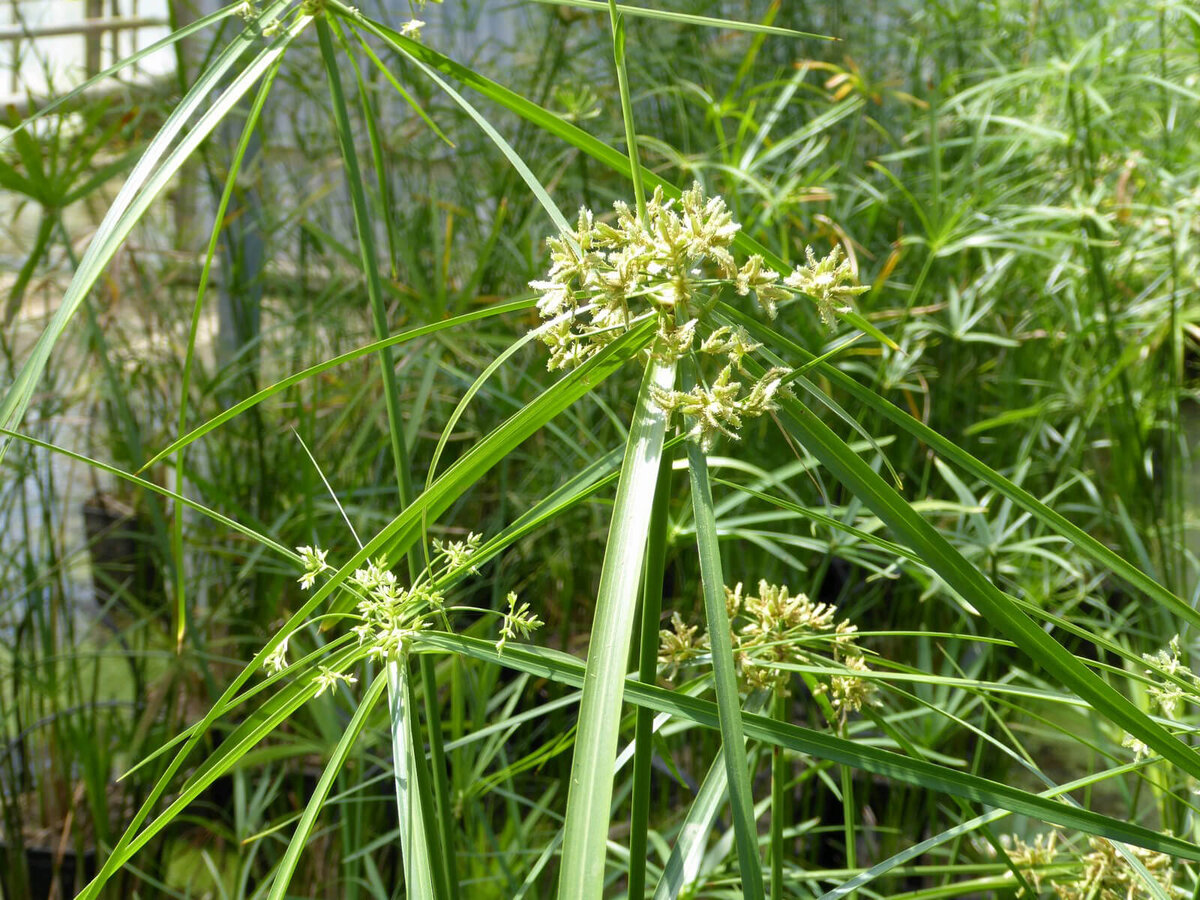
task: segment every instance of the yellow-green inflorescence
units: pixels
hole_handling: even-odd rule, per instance
[[[1002,841],[1011,860],[1040,895],[1048,881],[1057,900],[1131,900],[1151,896],[1141,875],[1110,840],[1094,837],[1089,838],[1087,853],[1060,852],[1056,847],[1058,834],[1038,834],[1031,844],[1016,836],[1005,836]],[[1171,857],[1163,853],[1126,844],[1125,850],[1137,859],[1168,897],[1186,896],[1191,893],[1174,884],[1174,871]]]
[[[1193,698],[1200,694],[1200,678],[1190,668],[1183,659],[1179,636],[1175,635],[1170,641],[1167,648],[1154,654],[1144,654],[1143,659],[1156,667],[1158,671],[1147,669],[1146,674],[1153,682],[1148,689],[1149,695],[1159,707],[1165,717],[1175,719],[1179,704],[1186,699],[1190,693]],[[1180,681],[1190,686],[1192,690],[1187,692],[1179,683]],[[1164,675],[1177,680],[1170,680],[1160,677]]]
[[[387,662],[403,659],[413,639],[436,622],[446,622],[447,612],[442,586],[465,574],[478,573],[473,559],[482,542],[482,536],[471,533],[462,541],[432,540],[429,563],[410,585],[405,586],[391,569],[385,556],[369,561],[349,578],[348,585],[358,598],[353,632],[369,658]],[[527,637],[544,623],[530,610],[528,603],[519,603],[516,594],[510,592],[507,599],[507,610],[499,614],[502,619],[497,649],[501,651],[510,639]],[[327,551],[309,546],[296,548],[305,571],[298,580],[302,590],[312,589],[319,577],[335,571],[326,561]],[[320,692],[336,690],[338,683],[353,683],[357,679],[319,665],[314,680]],[[269,672],[278,673],[288,667],[288,635],[264,661]]]
[[[762,314],[773,320],[779,304],[802,292],[815,300],[823,322],[832,325],[836,314],[848,311],[851,298],[864,290],[838,248],[822,260],[808,247],[807,264],[782,277],[757,254],[738,262],[732,246],[739,229],[721,198],[706,196],[698,183],[676,200],[666,200],[661,187],[655,189],[642,220],[624,202],[615,203],[615,224],[598,221],[590,210],[581,209],[575,231],[548,239],[552,264],[545,279],[530,283],[540,296],[537,309],[545,321],[537,334],[550,350],[549,369],[567,369],[580,365],[644,316],[655,316],[658,324],[654,353],[669,362],[693,353],[714,363],[719,372],[707,382],[703,380],[689,391],[657,391],[653,399],[663,410],[692,417],[691,435],[709,448],[720,434],[735,438],[744,420],[772,411],[790,369],[776,367],[755,378],[743,367],[743,357],[759,348],[740,327],[711,327],[706,313],[726,288],[741,296],[753,295]]]
[[[1182,704],[1196,701],[1200,696],[1200,678],[1185,661],[1179,635],[1174,635],[1166,647],[1153,654],[1143,654],[1142,659],[1152,667],[1145,670],[1147,681],[1146,693],[1165,719],[1176,720]],[[1122,741],[1122,746],[1132,750],[1136,760],[1149,755],[1153,752],[1145,743],[1127,733]]]
[[[786,696],[793,672],[787,666],[827,664],[832,658],[828,676],[816,684],[817,693],[828,693],[832,708],[843,717],[875,701],[874,682],[865,677],[870,671],[863,652],[855,642],[857,628],[846,619],[837,620],[836,609],[831,604],[814,602],[803,593],[792,594],[786,585],[772,585],[760,579],[756,594],[747,595],[741,583],[732,588],[726,587],[726,610],[730,617],[735,656],[746,690],[764,688]],[[664,678],[673,679],[680,669],[710,652],[708,634],[699,632],[699,626],[687,625],[677,613],[672,614],[672,628],[660,631],[659,668]]]

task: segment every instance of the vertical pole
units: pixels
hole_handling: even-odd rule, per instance
[[[102,32],[89,29],[85,37],[85,69],[87,77],[92,77],[100,71],[101,48]],[[85,0],[85,18],[89,20],[98,20],[103,18],[103,0]]]

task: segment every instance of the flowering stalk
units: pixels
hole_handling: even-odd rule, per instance
[[[843,669],[822,682],[809,672],[800,674],[830,725],[843,737],[849,713],[875,701],[873,683],[854,673],[869,671],[862,653],[855,644],[856,627],[847,620],[837,621],[835,608],[827,603],[815,602],[802,593],[792,594],[786,585],[772,585],[760,579],[756,594],[748,595],[740,582],[733,588],[725,587],[721,615],[716,618],[705,603],[710,632],[699,634],[699,626],[686,624],[676,612],[672,617],[672,630],[662,630],[659,660],[665,677],[673,678],[679,669],[710,654],[721,705],[721,679],[733,682],[731,707],[736,711],[737,691],[767,693],[773,698],[772,714],[781,722],[787,722],[787,703],[792,665],[820,660],[809,648],[815,642],[823,643]],[[772,792],[770,833],[771,897],[783,896],[783,836],[788,768],[782,749],[776,745],[771,756]],[[853,789],[849,767],[842,766],[843,801],[845,805],[848,867],[857,867],[853,839]],[[705,557],[702,532],[708,528],[713,534],[709,541],[715,546],[715,522],[709,522],[698,506],[696,520],[703,571]],[[733,674],[721,675],[721,660],[727,655],[733,660]],[[689,451],[703,464],[703,449],[693,445]],[[713,621],[725,624],[721,635],[713,625]]]
[[[347,107],[333,50],[329,24],[322,16],[317,23],[318,38],[326,69],[334,115],[351,196],[363,270],[377,339],[384,340],[389,332],[369,210],[352,140]],[[383,383],[393,461],[401,507],[412,503],[413,492],[394,365],[390,349],[383,349],[378,356]],[[455,883],[452,873],[453,846],[446,831],[442,830],[426,836],[442,845],[434,863],[437,877],[421,883],[433,887],[436,896],[452,900],[456,894],[450,886]],[[396,687],[402,683],[404,674],[396,668],[408,664],[389,655],[388,704],[394,723],[401,717],[402,701],[396,694]],[[448,822],[447,796],[443,755],[440,751],[440,740],[433,739],[434,763],[443,815],[439,817],[443,823]],[[432,679],[434,672],[431,663],[423,662],[422,675],[426,682],[426,697],[432,697],[435,687]],[[397,800],[403,818],[407,801],[400,793],[397,780]],[[399,766],[403,747],[394,743],[394,764]],[[406,870],[411,858],[410,848],[404,848]],[[410,559],[410,574],[416,575],[416,561]],[[429,876],[428,859],[421,867],[424,875]],[[406,888],[413,891],[413,882],[407,882]]]
[[[667,200],[660,186],[636,216],[625,203],[615,203],[615,225],[597,221],[590,209],[581,209],[575,230],[548,239],[552,262],[546,278],[530,283],[539,294],[538,309],[544,321],[536,334],[550,350],[550,370],[577,367],[647,316],[658,326],[631,431],[606,553],[587,668],[565,828],[560,897],[593,897],[602,884],[616,734],[611,724],[618,716],[648,515],[647,498],[653,495],[647,453],[657,460],[667,422],[676,412],[685,416],[695,445],[689,452],[692,471],[705,473],[692,487],[698,522],[705,508],[712,519],[705,455],[722,435],[736,440],[744,420],[773,411],[791,370],[777,367],[752,378],[744,360],[759,347],[741,327],[712,327],[707,313],[723,290],[754,296],[764,315],[774,317],[779,304],[803,289],[820,292],[833,316],[844,299],[862,289],[846,283],[849,270],[835,254],[819,262],[811,252],[808,265],[783,278],[755,254],[739,264],[731,249],[739,227],[720,198],[708,198],[698,183],[676,200]],[[745,892],[752,897],[762,896],[761,870],[741,725],[732,641],[713,651],[718,671],[718,695]],[[713,522],[711,547],[701,547],[706,595],[724,612],[723,590]],[[675,365],[687,358],[693,371],[684,390],[674,389]],[[654,442],[631,456],[643,429],[658,432]],[[700,359],[720,367],[715,377],[705,381]],[[709,613],[710,631],[730,631]],[[637,504],[629,499],[631,483],[644,495]]]
[[[413,895],[445,897],[454,895],[456,885],[436,842],[448,840],[448,828],[439,828],[437,808],[431,786],[436,784],[426,762],[409,670],[409,658],[414,641],[434,622],[449,627],[443,587],[458,577],[477,572],[472,558],[481,545],[483,536],[471,533],[462,541],[433,540],[427,564],[404,586],[382,556],[357,569],[343,585],[359,598],[355,615],[359,622],[350,629],[361,649],[358,655],[383,665],[388,693],[397,806],[401,824],[400,838],[406,886]],[[519,603],[515,593],[510,593],[500,629],[499,651],[509,638],[525,637],[542,624],[526,603]],[[305,570],[298,580],[302,590],[312,589],[319,579],[336,571],[327,561],[327,551],[307,545],[296,549]],[[316,696],[358,679],[334,666],[318,665],[312,680]],[[267,670],[278,674],[288,668],[289,640],[286,636],[265,659]],[[434,685],[430,656],[421,654],[422,676],[428,693]],[[427,697],[427,715],[434,719]]]

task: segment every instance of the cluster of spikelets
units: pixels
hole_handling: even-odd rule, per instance
[[[742,420],[769,412],[789,370],[774,367],[756,380],[742,367],[742,358],[757,347],[740,328],[709,329],[707,311],[725,289],[754,298],[765,316],[775,318],[778,304],[801,292],[816,300],[822,320],[831,325],[838,313],[848,311],[851,298],[867,289],[856,284],[853,272],[838,248],[821,260],[809,247],[806,262],[784,278],[756,254],[739,263],[732,250],[739,229],[720,197],[707,198],[698,183],[676,200],[666,200],[660,186],[647,202],[644,220],[622,202],[615,203],[615,225],[596,220],[591,210],[581,209],[575,231],[548,238],[552,264],[545,279],[530,283],[539,296],[538,309],[544,321],[537,334],[550,350],[550,370],[577,367],[646,316],[656,317],[657,333],[654,353],[669,362],[694,352],[717,361],[721,369],[710,384],[699,383],[690,391],[660,392],[654,399],[666,410],[694,417],[693,436],[710,445],[719,433],[735,437]]]
[[[1184,659],[1179,636],[1175,635],[1169,642],[1167,647],[1152,654],[1143,654],[1143,660],[1152,666],[1144,671],[1148,679],[1147,694],[1165,718],[1174,720],[1182,702],[1200,695],[1200,679]],[[1145,743],[1131,735],[1125,735],[1121,745],[1133,751],[1136,759],[1150,755],[1152,751]]]
[[[1080,856],[1064,856],[1056,852],[1057,833],[1038,834],[1031,844],[1016,836],[1007,836],[1002,840],[1011,861],[1040,896],[1047,881],[1058,900],[1133,900],[1151,895],[1141,876],[1110,840],[1093,837],[1089,839],[1089,852]],[[1171,857],[1166,854],[1128,845],[1125,852],[1131,853],[1159,885],[1167,896],[1185,896],[1190,893],[1175,885]]]
[[[786,585],[777,586],[760,579],[757,595],[746,595],[740,582],[733,589],[726,587],[726,609],[731,621],[734,650],[740,675],[747,690],[764,689],[786,696],[793,672],[786,666],[827,664],[830,656],[837,666],[827,679],[814,684],[816,693],[827,693],[833,709],[843,717],[874,701],[874,682],[865,677],[870,671],[862,651],[855,643],[857,628],[846,619],[837,622],[835,608],[828,603],[815,603],[803,593],[792,594]],[[672,614],[672,628],[660,631],[659,667],[664,678],[673,679],[682,668],[710,653],[709,636],[694,625],[688,626],[677,613]]]
[[[399,31],[401,36],[420,42],[422,35],[422,30],[426,23],[415,16],[424,9],[427,2],[432,2],[439,5],[443,0],[409,0],[410,11],[412,15],[409,21],[400,26]]]
[[[700,442],[706,451],[711,449],[718,433],[736,439],[743,420],[763,415],[776,407],[776,394],[785,389],[784,380],[790,372],[785,368],[776,367],[768,370],[759,379],[753,379],[743,366],[744,357],[761,346],[751,341],[743,329],[723,326],[712,332],[697,348],[702,353],[725,362],[719,373],[708,385],[701,383],[686,391],[651,388],[653,401],[669,414],[681,413],[693,423],[688,435]]]
[[[1142,658],[1156,668],[1146,670],[1146,674],[1154,681],[1148,688],[1148,693],[1158,706],[1165,717],[1174,719],[1180,703],[1186,698],[1189,693],[1193,696],[1200,694],[1200,680],[1183,659],[1179,636],[1175,635],[1170,641],[1167,648],[1152,654],[1144,654]],[[1185,690],[1184,685],[1190,686],[1191,690]]]
[[[482,542],[482,536],[471,533],[462,541],[432,541],[428,565],[409,586],[403,586],[383,556],[356,570],[349,580],[349,586],[359,598],[355,616],[359,623],[351,628],[369,658],[380,661],[392,661],[404,658],[414,637],[438,620],[446,621],[445,597],[440,586],[469,573],[477,573],[472,559]],[[519,603],[516,593],[509,592],[496,646],[500,651],[510,639],[527,637],[543,623],[530,611],[528,603]],[[298,580],[304,590],[312,588],[320,575],[334,570],[326,561],[327,551],[308,546],[296,548],[306,571]],[[265,660],[268,670],[277,673],[287,667],[288,642],[286,638]],[[354,682],[354,678],[318,666],[319,693],[327,688],[335,688],[338,682]]]

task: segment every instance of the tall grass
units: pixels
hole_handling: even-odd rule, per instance
[[[98,851],[98,869],[81,896],[579,897],[1059,895],[1172,897],[1197,890],[1192,650],[1197,581],[1187,499],[1195,244],[1198,18],[1182,3],[1141,10],[1097,2],[1075,7],[700,3],[650,11],[611,2],[522,6],[514,46],[488,46],[466,2],[415,10],[424,34],[390,10],[280,0],[225,9],[173,37],[209,48],[155,127],[138,133],[122,118],[85,150],[54,137],[87,122],[48,106],[0,143],[5,188],[29,196],[44,223],[13,270],[1,420],[9,532],[1,628],[12,630],[0,706],[5,897],[26,895],[30,803],[64,846]],[[588,249],[578,207],[630,233],[683,206],[694,181],[741,225],[727,252],[784,276],[836,250],[866,291],[830,316],[828,293],[802,271],[779,299],[707,269],[690,295],[664,293],[653,268],[573,364],[548,371],[537,312],[547,313],[545,236],[569,254]],[[89,609],[71,580],[70,500],[53,460],[72,460],[137,511],[133,537],[157,574],[154,587],[113,580],[108,608]],[[721,386],[695,347],[744,328],[736,375],[768,396],[737,424],[684,395]],[[200,185],[193,207],[213,213],[193,245],[164,247],[167,191]],[[65,431],[75,395],[105,397],[98,440]],[[63,212],[88,197],[104,214],[95,232],[77,240]],[[52,301],[39,337],[28,334],[32,295]],[[580,280],[568,305],[602,301],[595,281]],[[229,310],[258,325],[229,332]]]

